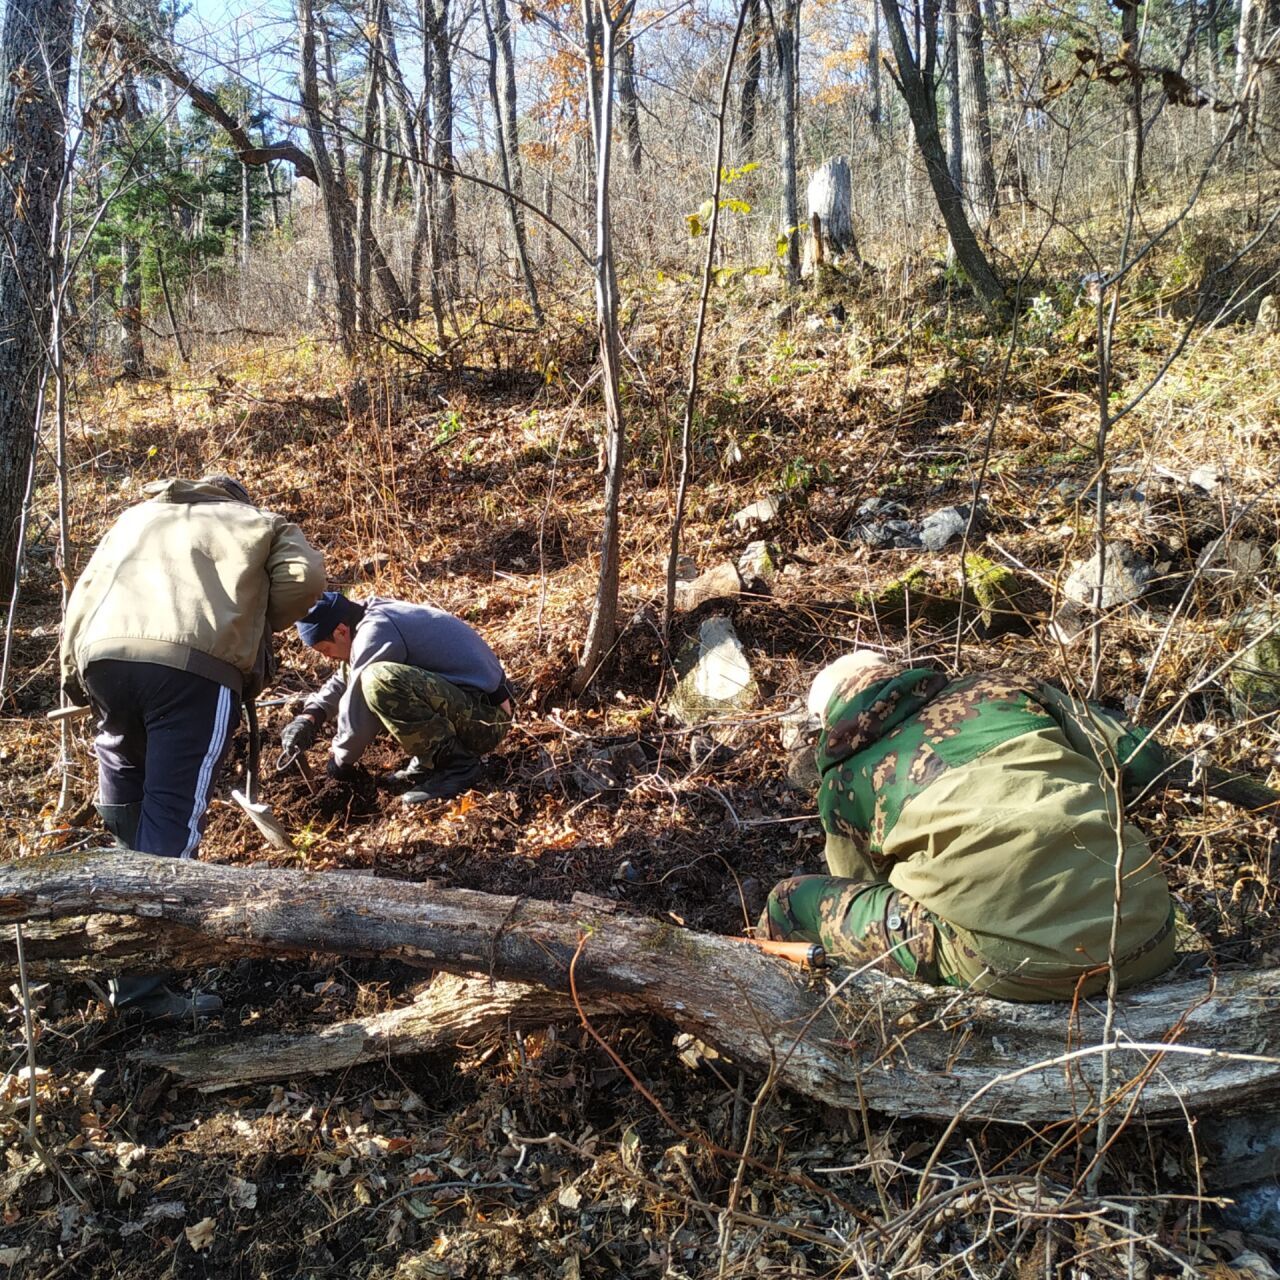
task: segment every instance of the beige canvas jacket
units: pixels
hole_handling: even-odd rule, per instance
[[[151,499],[126,510],[102,539],[70,596],[64,629],[61,656],[63,685],[73,696],[85,667],[97,659],[118,659],[151,662],[199,674],[239,691],[255,667],[267,630],[280,631],[303,617],[326,584],[322,554],[309,545],[298,527],[282,517],[231,498],[220,486],[172,479]]]

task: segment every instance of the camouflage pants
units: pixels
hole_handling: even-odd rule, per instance
[[[361,674],[361,690],[368,706],[406,753],[418,757],[427,767],[431,767],[454,747],[477,758],[494,749],[510,729],[511,713],[425,669],[398,663],[385,662],[372,664]]]
[[[933,984],[964,985],[950,944],[949,931],[935,915],[888,883],[808,874],[784,880],[772,889],[759,923],[759,932],[770,939],[820,942],[831,959],[855,966],[869,965],[882,956],[881,971]]]

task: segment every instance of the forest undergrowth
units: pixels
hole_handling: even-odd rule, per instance
[[[797,781],[780,736],[820,664],[859,643],[959,670],[1001,666],[1086,687],[1095,673],[1089,624],[1065,609],[1068,575],[1094,552],[1097,320],[1082,260],[1062,255],[1024,279],[1018,329],[991,333],[945,268],[918,264],[898,323],[883,320],[897,269],[833,271],[792,299],[771,279],[738,277],[713,293],[683,549],[701,572],[769,542],[769,573],[676,619],[664,649],[661,614],[690,326],[688,280],[623,281],[629,461],[623,504],[622,629],[606,671],[581,699],[568,692],[594,589],[602,502],[592,324],[566,307],[529,333],[491,312],[450,355],[372,354],[353,370],[315,335],[208,353],[142,383],[83,379],[70,415],[72,579],[110,521],[154,479],[228,469],[324,550],[332,586],[441,605],[483,631],[520,691],[520,718],[494,761],[492,791],[407,810],[374,777],[397,761],[381,746],[356,785],[267,773],[262,794],[295,837],[295,853],[270,851],[225,796],[213,804],[202,859],[355,871],[563,901],[582,891],[694,928],[741,933],[762,888],[822,861],[813,797]],[[323,1076],[200,1095],[135,1062],[138,1048],[191,1039],[111,1018],[92,990],[48,982],[37,987],[40,1132],[56,1174],[27,1149],[19,993],[6,995],[0,1260],[14,1276],[871,1276],[1275,1276],[1280,1242],[1229,1225],[1198,1170],[1193,1126],[1123,1129],[1109,1151],[1100,1191],[1085,1194],[1090,1140],[1068,1126],[961,1126],[923,1174],[940,1126],[831,1111],[772,1090],[661,1025],[612,1020],[596,1028],[686,1133],[673,1133],[633,1081],[575,1024]],[[1139,600],[1106,610],[1096,670],[1099,695],[1150,724],[1182,755],[1276,785],[1280,775],[1272,717],[1231,684],[1232,664],[1280,576],[1279,335],[1254,324],[1262,284],[1274,271],[1253,259],[1253,277],[1219,278],[1225,304],[1107,443],[1108,527],[1153,572]],[[0,726],[4,842],[21,857],[107,843],[93,822],[90,730],[72,730],[72,807],[58,813],[60,730],[42,718],[57,702],[56,496],[39,489],[14,640],[14,698]],[[1173,791],[1144,801],[1138,814],[1218,967],[1280,963],[1272,872],[1274,820]],[[200,1043],[328,1024],[407,1002],[427,978],[404,965],[316,961],[308,966],[251,961],[199,976],[227,1005]],[[1116,319],[1114,386],[1120,397],[1159,368],[1241,229],[1210,203],[1135,274]],[[729,614],[750,658],[762,700],[730,723],[685,726],[666,709],[672,654],[714,612]],[[981,506],[965,547],[886,549],[858,530],[973,502],[976,476]],[[321,680],[323,667],[287,635],[275,695],[288,700]],[[770,497],[777,514],[754,525],[734,515]],[[223,792],[241,782],[245,744],[238,740]],[[266,715],[269,736],[290,716],[287,700]],[[973,584],[999,569],[994,601]],[[754,1165],[717,1155],[749,1146]]]

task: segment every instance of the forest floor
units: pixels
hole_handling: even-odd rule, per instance
[[[410,809],[373,779],[400,761],[380,744],[355,786],[266,770],[262,795],[295,836],[295,853],[271,851],[226,797],[242,779],[244,744],[238,741],[200,851],[206,861],[345,869],[563,901],[582,890],[694,928],[741,933],[758,887],[822,861],[812,796],[789,781],[780,731],[819,665],[860,642],[960,669],[998,666],[1088,684],[1091,645],[1051,634],[1067,573],[1092,552],[1096,422],[1092,312],[1068,285],[1051,290],[1017,340],[988,333],[937,274],[917,286],[907,323],[880,325],[881,284],[870,276],[785,305],[771,282],[742,280],[714,295],[684,548],[704,571],[764,537],[776,548],[773,580],[674,618],[672,653],[714,612],[730,615],[762,691],[758,707],[715,725],[685,726],[665,709],[671,683],[660,623],[690,322],[688,281],[657,283],[626,317],[630,459],[623,507],[622,632],[606,672],[581,699],[567,690],[593,598],[602,495],[589,321],[565,313],[538,337],[479,328],[461,365],[396,356],[344,371],[327,344],[304,338],[207,357],[149,383],[83,386],[69,428],[73,578],[107,524],[154,479],[227,468],[325,551],[331,585],[447,607],[486,635],[521,692],[517,726],[493,758],[489,790]],[[268,1277],[904,1275],[1275,1276],[1280,1241],[1246,1231],[1202,1199],[1189,1131],[1129,1129],[1114,1143],[1098,1193],[1084,1196],[1087,1144],[993,1124],[959,1129],[928,1186],[938,1211],[919,1212],[920,1161],[940,1137],[937,1125],[831,1112],[783,1092],[752,1105],[758,1083],[721,1060],[689,1066],[662,1024],[602,1024],[617,1054],[688,1133],[680,1135],[576,1025],[320,1076],[206,1095],[177,1088],[130,1057],[140,1048],[194,1039],[110,1016],[91,990],[48,982],[36,988],[39,1125],[56,1177],[27,1148],[21,999],[5,994],[0,1273],[34,1277]],[[1245,312],[1195,336],[1168,376],[1110,436],[1110,536],[1127,539],[1159,576],[1142,601],[1107,614],[1098,668],[1101,697],[1155,723],[1173,746],[1274,784],[1280,776],[1271,716],[1242,714],[1218,673],[1280,574],[1279,432],[1270,388],[1280,385],[1280,336],[1259,333]],[[12,696],[0,725],[4,845],[18,858],[106,839],[93,829],[91,733],[82,721],[70,728],[71,807],[58,814],[60,731],[41,717],[58,702],[55,492],[39,488],[14,642]],[[1219,965],[1277,964],[1280,948],[1271,875],[1273,822],[1173,793],[1146,800],[1138,814]],[[429,977],[399,964],[316,960],[310,965],[251,962],[190,976],[224,998],[225,1013],[193,1038],[202,1044],[327,1023],[407,1002]],[[1019,575],[1010,629],[975,627],[980,609],[956,610],[961,550],[875,549],[849,533],[868,499],[897,503],[908,520],[971,499],[978,475],[984,508],[970,547]],[[1183,331],[1188,287],[1152,285],[1125,305],[1117,337],[1117,386],[1139,391]],[[275,696],[302,694],[325,670],[288,635]],[[750,1145],[761,1165],[747,1168],[733,1232],[719,1226],[738,1166],[713,1152]],[[1194,568],[1223,530],[1262,559]],[[780,510],[764,527],[738,527],[734,513],[774,494]],[[266,762],[289,705],[265,716]],[[910,1244],[886,1257],[881,1243],[906,1223]]]

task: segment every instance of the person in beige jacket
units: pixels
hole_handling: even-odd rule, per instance
[[[206,807],[228,749],[242,697],[254,697],[265,682],[270,658],[270,633],[288,628],[306,614],[325,586],[323,559],[293,522],[254,506],[242,484],[228,476],[209,476],[197,481],[168,480],[147,500],[126,510],[103,537],[70,595],[61,651],[63,691],[72,702],[90,705],[97,716],[98,812],[122,845],[133,850],[166,856],[193,857],[204,829]],[[172,997],[156,979],[135,976],[116,984],[115,1003],[140,1005],[153,1016],[164,1017]]]

